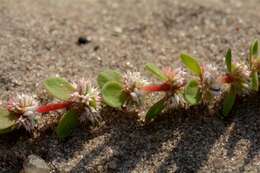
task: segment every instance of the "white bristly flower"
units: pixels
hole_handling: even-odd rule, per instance
[[[37,101],[31,96],[23,94],[19,95],[18,95],[14,98],[13,98],[8,101],[8,110],[14,113],[19,117],[17,121],[18,127],[23,126],[27,131],[31,132],[34,128],[36,124],[36,110],[39,104],[38,101]]]
[[[179,85],[184,85],[185,83],[185,77],[187,74],[187,72],[182,68],[178,68],[174,70],[175,72],[175,80],[178,84]]]
[[[147,80],[142,77],[140,72],[131,72],[129,71],[127,72],[123,75],[124,83],[126,86],[130,88],[134,86],[136,87],[140,87],[146,85],[150,84],[149,83]]]
[[[83,122],[87,120],[88,120],[93,123],[99,119],[101,119],[100,118],[97,112],[101,107],[101,99],[100,94],[97,88],[91,86],[89,81],[82,79],[75,83],[74,84],[75,89],[76,87],[76,91],[72,94],[70,99],[69,100],[73,102],[75,106],[83,107],[83,111],[80,116],[80,121]]]
[[[166,102],[166,105],[167,109],[179,108],[177,107],[181,106],[181,107],[185,106],[185,101],[182,95],[178,94],[174,94],[174,95],[168,98]]]
[[[173,69],[169,67],[167,68],[165,68],[164,67],[163,72],[167,77],[170,82],[172,82],[173,88],[180,88],[185,85],[186,80],[185,79],[185,78],[187,74],[187,73],[184,69],[180,67],[180,68]]]
[[[236,63],[232,72],[231,75],[234,79],[233,85],[234,85],[239,92],[239,90],[242,91],[237,93],[239,94],[248,94],[250,91],[250,71],[247,65],[243,63]]]
[[[140,72],[127,72],[123,75],[123,79],[125,87],[125,88],[129,93],[129,94],[131,97],[132,101],[139,105],[141,104],[144,97],[144,92],[139,89],[144,86],[149,84],[149,82],[141,76]]]
[[[218,78],[218,70],[216,66],[211,64],[207,64],[207,65],[203,67],[203,76],[202,85],[202,92],[204,99],[207,99],[212,96],[217,96],[221,95],[221,85],[219,81],[217,80]]]

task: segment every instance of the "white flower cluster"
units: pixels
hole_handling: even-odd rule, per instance
[[[233,81],[233,86],[238,90],[238,94],[249,94],[250,90],[250,71],[248,67],[245,63],[238,63],[234,64],[234,69],[232,70],[231,75],[233,77],[234,83]],[[239,92],[240,91],[242,92]]]
[[[170,82],[172,82],[173,88],[179,88],[185,85],[186,81],[185,78],[187,74],[187,72],[182,68],[181,67],[177,68],[174,71],[173,69],[169,67],[170,68],[165,68],[164,67],[163,72],[167,77]]]
[[[88,120],[93,123],[99,119],[100,118],[97,112],[101,107],[101,99],[100,94],[97,88],[91,86],[89,81],[85,80],[86,79],[82,79],[78,81],[76,82],[78,83],[74,83],[74,87],[76,88],[76,91],[72,94],[70,99],[69,100],[74,103],[74,105],[78,106],[82,105],[83,109],[84,109],[79,118],[81,122],[86,122],[84,121]]]
[[[37,121],[36,110],[39,105],[38,101],[37,101],[31,96],[23,94],[19,95],[16,96],[16,97],[9,100],[7,106],[9,111],[13,112],[18,118],[17,123],[18,127],[19,127],[23,126],[27,131],[31,132],[34,128],[36,125]]]
[[[202,93],[205,100],[207,100],[209,97],[214,96],[212,97],[220,96],[222,92],[222,89],[221,84],[218,80],[218,76],[219,76],[217,67],[216,66],[211,64],[207,64],[206,66],[203,66],[202,83]]]
[[[123,79],[126,91],[130,93],[129,94],[131,97],[132,101],[139,105],[141,104],[144,96],[144,92],[141,90],[139,89],[142,87],[149,84],[149,82],[141,76],[140,72],[127,72],[123,75]]]

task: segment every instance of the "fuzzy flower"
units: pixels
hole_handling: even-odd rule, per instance
[[[140,73],[141,72],[127,72],[123,75],[123,79],[126,92],[129,93],[130,98],[131,96],[131,101],[138,104],[139,105],[141,104],[144,97],[144,93],[141,89],[143,86],[148,84],[148,81],[143,78],[142,77]]]
[[[76,91],[73,93],[72,94],[69,100],[71,103],[72,101],[73,106],[79,109],[82,109],[83,111],[80,116],[80,121],[83,122],[87,120],[91,120],[89,121],[93,123],[100,118],[97,112],[101,107],[101,99],[100,94],[97,88],[91,86],[89,82],[83,79],[82,79],[75,83],[74,84],[75,89],[76,87]]]
[[[249,69],[247,65],[243,63],[235,63],[232,68],[232,72],[228,73],[221,78],[221,82],[225,84],[228,84],[229,87],[234,87],[234,89],[239,93],[237,94],[243,93],[248,94],[250,86],[249,87],[250,77],[250,73]]]
[[[207,101],[211,99],[212,97],[216,97],[221,95],[221,83],[217,80],[218,76],[218,71],[216,66],[211,64],[208,64],[202,67],[202,73],[201,84],[202,94],[203,100]]]
[[[17,115],[18,119],[17,121],[18,127],[19,127],[23,126],[27,131],[31,132],[34,128],[36,124],[36,119],[35,114],[39,104],[38,103],[32,96],[21,94],[22,95],[17,95],[16,97],[9,100],[7,106],[9,111],[12,112]]]
[[[168,80],[168,82],[170,82],[174,89],[175,88],[179,88],[185,85],[186,82],[185,77],[187,73],[183,68],[178,68],[174,70],[172,68],[168,67],[163,69],[163,73],[167,76]]]
[[[143,86],[148,84],[148,81],[141,76],[140,72],[128,72],[130,71],[126,72],[123,76],[123,80],[126,87],[130,88],[135,87],[139,88]]]
[[[186,103],[182,95],[180,94],[175,94],[173,95],[168,97],[168,99],[166,101],[166,108],[169,109],[173,109],[179,107],[179,106],[184,107]]]

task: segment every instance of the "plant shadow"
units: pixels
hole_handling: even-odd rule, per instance
[[[23,132],[14,132],[9,135],[1,136],[0,141],[0,161],[6,164],[6,159],[11,160],[15,155],[16,161],[10,162],[9,169],[17,169],[21,167],[23,157],[17,157],[20,153],[25,156],[32,153],[37,154],[53,165],[53,169],[58,173],[61,169],[55,167],[57,163],[66,163],[73,158],[78,157],[77,163],[67,169],[61,171],[74,173],[79,172],[140,172],[140,170],[148,172],[199,172],[208,162],[216,143],[224,137],[227,138],[223,146],[227,151],[226,155],[230,158],[233,157],[238,143],[242,140],[248,141],[249,146],[247,154],[240,159],[244,163],[233,170],[244,172],[253,159],[258,156],[260,136],[257,132],[260,127],[260,115],[259,117],[260,102],[256,95],[249,98],[238,101],[232,113],[231,117],[224,121],[214,116],[208,116],[208,110],[204,107],[192,107],[187,110],[175,110],[164,114],[154,121],[148,124],[139,121],[136,113],[127,113],[107,108],[103,110],[101,114],[104,119],[104,123],[100,128],[84,131],[80,128],[76,129],[69,139],[65,141],[59,141],[53,132],[49,132],[41,138],[35,141],[30,141],[26,136],[19,137]],[[224,163],[220,166],[225,167],[224,155],[217,159]],[[215,170],[214,165],[211,169]]]

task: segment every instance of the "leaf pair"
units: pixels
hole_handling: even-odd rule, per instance
[[[165,99],[162,99],[160,100],[153,105],[152,106],[148,111],[146,114],[146,120],[148,120],[148,121],[153,119],[157,117],[157,115],[161,113],[165,107]],[[146,63],[145,69],[158,79],[159,79],[159,80],[164,82],[168,80],[168,78],[156,65],[149,63],[147,65]]]
[[[105,103],[110,106],[115,108],[119,108],[122,107],[122,106],[126,100],[126,94],[124,90],[123,81],[122,77],[119,72],[118,72],[114,70],[105,70],[99,74],[97,80],[98,84],[101,89],[102,96]]]
[[[198,104],[201,99],[201,92],[198,81],[194,80],[193,80],[189,82],[184,91],[184,97],[188,103],[189,102],[192,105]],[[186,67],[190,69],[194,74],[200,77],[202,75],[202,71],[197,61],[193,58],[188,55],[184,54],[182,54],[181,57],[182,62],[186,65]],[[165,99],[163,98],[154,104],[149,110],[146,115],[146,119],[150,120],[156,118],[158,114],[160,114],[163,110],[165,107]],[[147,64],[146,67],[147,70],[157,78],[162,81],[167,81],[168,79],[166,75],[157,67],[153,64]]]
[[[184,93],[184,97],[187,102],[191,105],[195,105],[199,103],[201,100],[202,93],[201,90],[200,86],[199,81],[195,80],[190,80],[192,81],[189,81],[185,88]],[[201,78],[202,74],[202,70],[199,64],[196,59],[186,54],[181,54],[181,60],[182,62],[192,73],[200,78]]]
[[[48,92],[54,97],[61,100],[66,101],[70,98],[72,93],[75,92],[76,89],[72,86],[72,84],[65,80],[65,79],[57,77],[53,77],[44,81],[44,85]],[[59,121],[56,131],[57,134],[60,139],[63,139],[69,136],[73,130],[74,129],[78,126],[79,122],[78,117],[78,113],[74,110],[70,109],[63,115]]]

